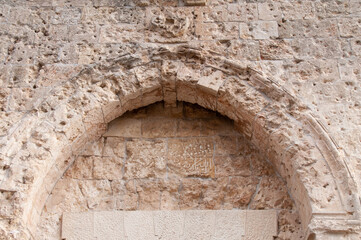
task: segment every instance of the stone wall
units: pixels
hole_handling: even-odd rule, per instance
[[[74,162],[55,186],[47,201],[43,211],[37,239],[60,239],[60,222],[63,212],[99,211],[110,210],[177,210],[206,209],[211,210],[230,209],[274,209],[278,211],[279,239],[298,239],[300,226],[298,215],[283,179],[274,171],[272,166],[246,138],[235,130],[231,120],[193,104],[179,102],[175,108],[164,108],[161,102],[127,113],[111,122],[107,132],[97,141],[90,145]]]
[[[31,239],[30,223],[35,222],[54,183],[67,167],[71,154],[74,158],[87,141],[100,136],[105,125],[119,113],[162,99],[171,105],[177,100],[196,102],[198,92],[186,87],[188,83],[216,96],[220,96],[219,87],[229,86],[222,94],[231,89],[239,101],[232,99],[222,106],[216,100],[216,107],[204,100],[204,106],[226,113],[231,118],[251,122],[258,147],[287,167],[285,171],[279,171],[289,186],[290,191],[298,192],[299,206],[314,210],[315,216],[322,215],[321,210],[325,210],[330,218],[338,219],[341,211],[346,217],[351,216],[352,227],[340,224],[314,224],[316,230],[352,234],[360,230],[360,191],[361,167],[360,163],[361,115],[360,73],[361,5],[360,0],[306,0],[302,1],[286,0],[123,0],[0,0],[0,203],[0,239]],[[118,99],[132,102],[113,116],[105,110]],[[263,73],[263,79],[246,77],[244,73],[255,72]],[[146,94],[158,86],[162,88],[152,100]],[[255,110],[249,116],[233,113],[232,106],[240,111]],[[306,228],[311,214],[303,210]],[[304,122],[316,123],[317,127],[313,129],[305,127]],[[180,66],[178,75],[173,73],[175,65]],[[285,179],[289,176],[297,178],[300,174],[300,179]],[[281,94],[271,89],[282,89]],[[223,73],[214,74],[214,68]],[[182,50],[169,51],[174,47]],[[212,59],[204,58],[211,53]],[[323,146],[319,141],[328,143]],[[300,158],[293,161],[295,155]]]

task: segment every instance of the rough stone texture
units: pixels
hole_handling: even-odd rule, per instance
[[[272,171],[272,167],[246,138],[235,130],[232,122],[218,115],[214,112],[205,110],[196,105],[178,102],[176,107],[164,107],[164,103],[157,103],[141,109],[127,113],[109,124],[109,130],[98,140],[90,145],[85,154],[95,153],[89,156],[79,156],[65,173],[63,177],[55,187],[51,196],[63,196],[63,201],[59,199],[55,202],[51,200],[47,203],[42,215],[40,237],[44,228],[49,232],[49,236],[56,236],[60,232],[59,224],[60,218],[54,221],[47,218],[50,213],[59,217],[66,208],[62,207],[74,204],[74,199],[83,199],[88,210],[179,210],[202,209],[210,210],[229,209],[276,209],[276,211],[295,211],[292,199],[289,197],[285,183]],[[154,125],[151,138],[148,132],[141,131],[142,135],[123,138],[122,133],[122,124],[128,125],[134,119],[140,122],[143,131],[150,122]],[[178,133],[183,131],[181,122],[188,121],[189,131],[186,137],[169,136],[162,126],[165,121],[175,125]],[[183,227],[188,239],[192,238],[200,227],[190,221]],[[198,232],[200,240],[209,233],[213,234],[213,224],[203,228],[204,232]],[[72,188],[59,189],[64,181],[72,181],[76,184]],[[264,171],[270,174],[260,174],[257,167],[261,163]],[[200,120],[207,121],[207,131],[202,131],[204,127]],[[162,227],[163,235],[168,236],[170,230]],[[135,230],[128,233],[131,239],[137,239],[131,234],[137,234]],[[297,225],[287,226],[279,225],[284,229],[290,229]],[[67,193],[75,193],[78,188],[79,196],[74,196]],[[194,221],[202,222],[196,214]],[[48,212],[47,208],[61,210]],[[291,232],[284,233],[280,231],[279,234],[286,234],[293,236]],[[143,235],[141,239],[148,238],[153,236]],[[78,211],[73,209],[80,205],[74,205],[71,211]],[[225,219],[216,219],[224,223]],[[79,211],[84,211],[81,204]],[[129,227],[133,222],[124,225]],[[208,216],[203,216],[209,221]],[[222,129],[228,129],[226,133]],[[101,155],[97,156],[99,151]]]
[[[0,219],[0,237],[6,239],[30,239],[34,234],[38,217],[53,186],[77,156],[91,156],[83,153],[87,144],[101,137],[110,121],[128,111],[162,100],[173,107],[177,100],[200,104],[204,107],[222,113],[235,121],[238,130],[246,135],[272,164],[285,181],[298,209],[304,233],[313,233],[320,238],[330,239],[332,234],[337,238],[358,237],[360,229],[360,180],[361,176],[360,157],[360,78],[360,0],[316,0],[293,1],[289,0],[240,0],[236,1],[220,0],[196,1],[168,0],[76,0],[72,1],[56,0],[32,1],[0,0],[0,188],[4,196],[10,196],[5,206],[12,205],[16,208]],[[272,173],[260,164],[256,165],[257,176]],[[200,135],[213,131],[205,126],[211,122],[201,120]],[[218,71],[222,71],[222,79],[217,78]]]
[[[106,211],[83,213],[64,213],[62,223],[62,238],[71,240],[92,239],[103,240],[130,239],[134,240],[143,239],[156,240],[154,239],[169,240],[192,239],[196,240],[209,239],[225,239],[229,240],[246,239],[257,239],[272,240],[277,234],[277,212],[273,210],[256,211],[252,210],[217,210],[213,211],[197,210],[190,210],[186,211],[144,211],[140,212],[118,211]],[[80,226],[84,224],[83,228]]]

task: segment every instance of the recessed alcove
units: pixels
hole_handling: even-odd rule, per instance
[[[301,230],[299,217],[285,182],[258,149],[263,146],[255,146],[234,127],[233,121],[219,114],[196,105],[178,101],[175,107],[165,107],[163,101],[148,106],[128,112],[108,124],[108,130],[97,141],[87,144],[83,151],[57,182],[46,202],[37,228],[36,239],[61,239],[61,219],[65,212],[135,211],[164,210],[170,211],[207,210],[276,210],[278,223],[277,239],[299,239]]]

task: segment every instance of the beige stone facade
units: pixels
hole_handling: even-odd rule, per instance
[[[279,229],[276,234],[281,239],[302,239],[300,220],[292,199],[289,195],[285,182],[274,170],[272,165],[260,153],[256,146],[235,130],[232,121],[195,105],[179,102],[176,107],[164,107],[164,103],[158,103],[130,112],[110,122],[108,130],[100,139],[89,145],[73,163],[57,183],[46,201],[38,228],[36,239],[60,239],[61,221],[63,213],[68,212],[125,210],[130,211],[163,210],[216,210],[249,209],[255,210],[274,209],[279,216]]]
[[[274,209],[278,214],[278,239],[292,239],[295,232],[303,239],[360,239],[361,142],[361,59],[361,2],[357,0],[304,0],[85,0],[0,0],[0,239],[56,239],[60,230],[59,223],[63,211],[128,210],[139,212],[143,210],[228,209]],[[187,108],[195,117],[188,117]],[[141,111],[147,108],[145,116]]]

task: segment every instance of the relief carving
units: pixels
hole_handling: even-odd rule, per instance
[[[150,23],[150,28],[157,31],[163,36],[169,38],[180,37],[184,36],[187,32],[190,25],[190,21],[188,17],[182,17],[176,14],[168,12],[164,13],[161,13],[158,15],[152,17]]]
[[[186,9],[180,10],[168,10],[152,9],[147,12],[146,22],[147,27],[146,40],[150,42],[187,42],[192,35],[191,33],[192,19],[190,10]]]

